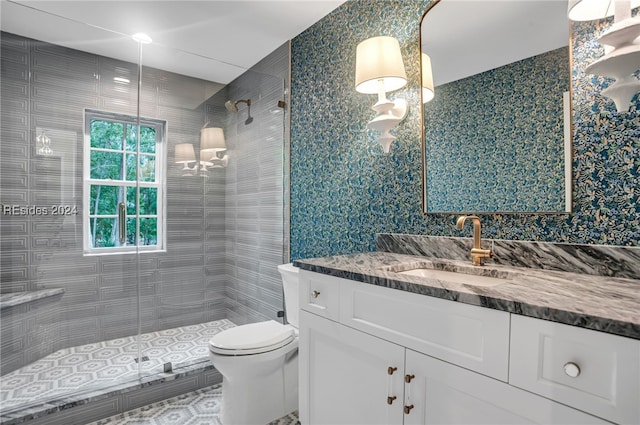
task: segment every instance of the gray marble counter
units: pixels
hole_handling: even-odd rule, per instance
[[[371,284],[509,312],[521,315],[577,326],[640,340],[640,280],[623,277],[614,277],[528,267],[518,267],[502,264],[487,264],[481,267],[472,266],[470,260],[448,259],[403,254],[391,252],[365,253],[293,261],[294,265],[302,269]],[[430,268],[503,278],[504,284],[485,287],[396,273],[416,268]]]

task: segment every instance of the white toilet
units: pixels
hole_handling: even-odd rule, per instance
[[[215,335],[209,342],[209,356],[214,366],[223,375],[221,415],[222,425],[264,425],[293,411],[298,408],[298,291],[298,269],[290,263],[277,266],[283,281],[285,308],[288,324],[284,325],[273,320],[244,325],[229,329]]]

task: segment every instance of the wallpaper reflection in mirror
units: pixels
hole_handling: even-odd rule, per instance
[[[520,212],[557,213],[571,211],[571,123],[569,54],[566,13],[566,8],[548,7],[549,2],[507,3],[498,14],[475,3],[441,0],[425,14],[422,24],[422,50],[431,56],[435,86],[435,98],[424,105],[424,204],[426,213],[516,213]],[[441,25],[442,20],[451,14],[458,16],[474,15],[474,37],[456,35]],[[540,26],[555,25],[550,37],[545,37]]]
[[[569,127],[568,110],[563,94],[568,90],[569,81],[566,77],[568,64],[568,48],[563,48],[438,87],[435,99],[424,105],[425,128],[427,212],[563,212],[568,207],[565,198],[565,126]]]

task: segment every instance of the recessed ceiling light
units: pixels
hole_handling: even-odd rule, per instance
[[[132,36],[132,37],[134,40],[143,44],[149,44],[153,41],[152,40],[147,34],[141,33],[137,33]]]

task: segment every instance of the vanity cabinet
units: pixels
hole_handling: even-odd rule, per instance
[[[504,381],[508,379],[509,313],[487,309],[427,296],[342,279],[336,290],[340,295],[339,321],[346,325],[440,359]]]
[[[404,422],[395,422],[399,424],[411,425],[428,424],[432,425],[445,424],[580,424],[606,424],[607,422],[579,411],[519,389],[508,384],[411,350],[406,350],[406,373],[415,376],[410,383],[405,385],[405,404],[413,407],[409,413],[404,416]]]
[[[609,420],[616,423],[633,424],[640,424],[640,341],[632,339],[552,322],[544,321],[522,316],[513,315],[511,321],[511,356],[509,382],[513,385]]]
[[[405,349],[400,346],[301,310],[300,323],[300,343],[299,347],[301,380],[299,413],[302,424],[401,424],[403,413],[403,386]]]
[[[509,365],[510,313],[503,312],[372,285],[301,270],[300,313],[300,394],[299,415],[302,424],[514,424],[522,423],[603,424],[610,422],[509,384]]]

